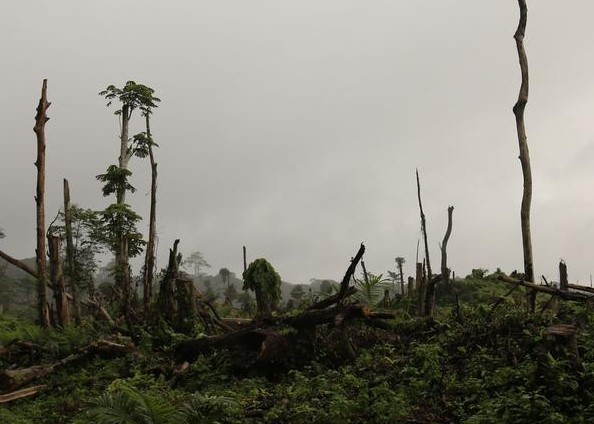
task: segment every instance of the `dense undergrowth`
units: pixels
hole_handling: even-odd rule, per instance
[[[357,357],[350,361],[336,353],[333,329],[322,329],[312,338],[311,361],[271,372],[238,367],[234,352],[218,352],[202,356],[190,364],[189,371],[172,383],[173,359],[167,349],[181,336],[176,334],[142,335],[138,354],[109,359],[94,357],[68,366],[37,381],[46,386],[34,397],[17,400],[0,406],[0,423],[240,423],[551,423],[594,423],[594,313],[586,307],[565,303],[548,308],[545,312],[530,314],[511,296],[494,309],[492,283],[474,281],[472,290],[465,291],[463,304],[456,309],[454,298],[442,296],[443,302],[435,319],[414,318],[406,313],[412,307],[403,302],[399,305],[399,317],[390,323],[391,329],[377,329],[358,323],[349,328],[349,336]],[[15,338],[33,341],[48,348],[47,352],[21,356],[16,351],[1,357],[0,369],[27,366],[56,360],[103,335],[102,330],[90,326],[47,333],[15,319],[3,318],[0,322],[0,346]],[[549,326],[561,323],[573,324],[578,328],[577,350],[551,340],[545,331]]]

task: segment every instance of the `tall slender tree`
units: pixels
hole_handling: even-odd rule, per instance
[[[136,155],[140,157],[149,157],[151,170],[150,208],[149,223],[149,231],[142,277],[143,283],[143,305],[145,314],[148,314],[150,302],[153,296],[156,238],[156,207],[157,179],[158,173],[153,148],[158,146],[153,140],[150,123],[150,117],[152,113],[152,107],[148,106],[141,106],[142,113],[145,118],[145,131],[134,136],[135,145],[134,150]]]
[[[530,215],[532,195],[532,179],[530,159],[525,126],[524,113],[528,101],[529,89],[529,78],[527,57],[523,42],[527,23],[527,7],[526,0],[518,0],[520,15],[518,26],[514,36],[518,53],[521,75],[521,83],[518,98],[513,108],[515,117],[517,134],[519,146],[519,157],[521,164],[523,176],[523,191],[521,207],[521,223],[523,246],[525,279],[530,282],[534,282],[534,271],[531,236],[530,221]]]
[[[128,302],[130,298],[131,284],[129,266],[129,258],[133,251],[138,254],[143,241],[133,224],[141,218],[126,204],[126,192],[135,190],[128,180],[131,174],[128,168],[129,161],[136,151],[129,135],[130,122],[134,111],[139,109],[146,119],[161,100],[154,95],[154,90],[147,86],[129,80],[122,89],[111,85],[98,94],[108,101],[106,106],[111,106],[115,101],[120,103],[114,114],[120,118],[120,144],[118,164],[109,166],[106,173],[97,176],[98,180],[104,182],[103,192],[104,196],[116,194],[116,203],[107,208],[104,215],[104,222],[113,225],[112,232],[111,248],[116,258],[116,285],[120,289],[125,314],[129,313]],[[146,138],[150,141],[150,135]]]

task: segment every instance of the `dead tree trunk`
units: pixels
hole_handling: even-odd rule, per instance
[[[415,284],[417,292],[417,314],[422,315],[424,310],[425,300],[425,288],[423,278],[423,264],[417,261],[416,266],[416,280]]]
[[[243,264],[244,272],[246,272],[247,268],[247,261],[246,246],[243,246]]]
[[[67,283],[72,299],[73,308],[72,309],[74,319],[76,324],[80,325],[81,321],[80,316],[80,304],[74,270],[74,246],[72,232],[72,219],[70,195],[69,184],[68,180],[64,178],[63,183],[64,211],[64,218],[66,242],[65,276],[67,279]]]
[[[567,266],[564,261],[560,261],[559,266],[560,289],[566,291],[567,291],[569,287],[568,282]]]
[[[162,318],[171,325],[173,325],[175,321],[177,309],[176,298],[176,282],[181,258],[177,251],[179,239],[176,239],[172,249],[170,249],[168,266],[160,285],[157,303],[159,311]]]
[[[520,17],[518,26],[514,35],[519,59],[521,74],[521,85],[517,101],[514,106],[513,110],[515,117],[518,140],[519,144],[519,157],[521,164],[523,176],[523,192],[521,206],[521,225],[523,245],[524,263],[524,273],[527,281],[534,282],[534,272],[530,223],[530,214],[532,194],[532,180],[530,160],[524,118],[524,112],[528,100],[529,88],[529,78],[527,58],[523,42],[525,34],[527,19],[527,9],[526,0],[518,0],[520,11]],[[535,311],[536,296],[536,292],[532,291],[528,294],[529,309]]]
[[[452,229],[452,218],[454,207],[449,205],[448,210],[448,222],[446,232],[442,243],[441,250],[441,271],[442,277],[447,287],[449,288],[450,278],[450,271],[447,266],[447,245]]]
[[[185,334],[190,334],[195,328],[197,313],[197,306],[196,301],[197,293],[191,278],[177,278],[175,282],[176,286],[176,300],[177,318],[176,316],[175,330]]]
[[[410,299],[412,297],[415,289],[414,288],[414,278],[410,276],[409,275],[408,280],[407,295]]]
[[[70,324],[70,319],[67,296],[60,258],[60,244],[59,237],[50,235],[48,237],[50,264],[50,278],[51,286],[54,292],[54,297],[56,308],[58,323],[62,328]]]
[[[45,192],[45,151],[46,147],[45,124],[49,119],[47,116],[47,110],[51,104],[47,99],[47,79],[43,79],[41,97],[38,104],[35,119],[35,125],[33,129],[36,135],[37,143],[37,158],[35,164],[37,168],[36,203],[36,259],[38,282],[37,286],[38,302],[38,319],[40,324],[46,328],[50,327],[49,309],[47,305],[47,271],[46,252],[45,229],[45,204],[44,200]]]
[[[156,217],[156,203],[157,181],[157,164],[154,157],[152,146],[152,138],[150,128],[150,121],[148,112],[145,117],[146,119],[146,129],[148,145],[148,149],[151,167],[151,189],[150,206],[149,233],[146,251],[143,280],[143,306],[145,317],[149,312],[150,303],[153,296],[153,286],[155,262]]]
[[[428,278],[431,279],[432,273],[430,262],[428,246],[427,234],[426,225],[425,215],[423,211],[421,199],[421,191],[419,177],[418,168],[416,171],[417,190],[419,207],[421,220],[421,227],[423,235],[425,251],[425,258],[428,275]]]

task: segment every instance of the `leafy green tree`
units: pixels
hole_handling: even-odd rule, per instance
[[[153,294],[153,286],[155,266],[156,226],[156,204],[157,182],[157,165],[154,154],[153,148],[158,146],[153,139],[150,127],[150,117],[152,113],[152,107],[148,106],[141,107],[142,114],[145,118],[146,131],[138,134],[134,136],[134,149],[135,155],[142,158],[149,157],[151,170],[151,180],[149,224],[149,232],[142,277],[143,285],[143,303],[145,314],[149,314],[149,307]]]
[[[270,316],[274,307],[281,298],[281,278],[272,265],[265,258],[260,258],[251,263],[243,274],[244,283],[243,290],[251,290],[255,293],[257,306],[257,312],[258,316]]]
[[[109,233],[111,247],[116,259],[116,284],[122,293],[124,314],[129,319],[129,301],[132,281],[130,277],[129,258],[138,254],[143,245],[142,239],[135,226],[140,219],[125,202],[127,191],[134,192],[134,187],[128,182],[131,172],[128,168],[129,161],[136,152],[135,148],[138,144],[131,144],[131,139],[129,135],[130,120],[135,110],[139,109],[144,116],[148,116],[161,100],[154,96],[154,90],[147,86],[129,80],[122,89],[111,85],[98,94],[106,98],[108,107],[117,101],[118,107],[115,112],[120,122],[120,152],[117,165],[110,165],[105,173],[97,176],[98,180],[105,184],[102,189],[104,196],[116,194],[116,203],[109,206],[103,213],[103,220],[105,224],[112,223]]]
[[[154,90],[147,86],[131,81],[127,81],[123,88],[120,88],[110,85],[98,94],[108,100],[107,107],[111,106],[114,102],[118,102],[118,109],[116,109],[115,114],[120,120],[120,154],[118,160],[118,165],[110,165],[107,174],[110,174],[109,169],[112,168],[111,175],[114,178],[112,186],[116,193],[116,203],[121,204],[125,203],[125,199],[126,191],[130,189],[126,185],[126,180],[129,175],[128,166],[129,161],[135,153],[134,147],[130,144],[129,127],[131,118],[135,110],[140,109],[143,114],[149,114],[152,109],[156,108],[161,99],[154,96]]]
[[[104,224],[102,221],[101,213],[90,209],[84,209],[76,205],[71,205],[69,210],[71,222],[71,234],[73,241],[73,247],[72,258],[73,260],[70,278],[77,288],[87,292],[94,291],[94,276],[98,268],[97,255],[105,251],[105,248],[111,248],[106,237]],[[59,224],[51,226],[48,230],[50,233],[58,235],[62,238],[66,237],[65,217],[63,211],[59,215]]]
[[[337,291],[338,285],[338,283],[334,281],[330,280],[322,280],[320,284],[319,293],[323,296],[328,296]]]
[[[297,285],[291,290],[290,294],[291,298],[295,300],[297,303],[301,301],[305,294],[306,293],[303,286],[301,285]]]
[[[229,285],[230,275],[231,277],[231,272],[229,269],[225,268],[221,268],[219,271],[219,276],[220,276],[223,283],[227,285]]]
[[[210,264],[206,260],[203,255],[200,251],[195,251],[188,256],[182,263],[182,267],[186,269],[193,268],[194,276],[199,277],[201,268],[211,268]]]

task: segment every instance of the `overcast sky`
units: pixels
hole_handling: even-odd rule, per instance
[[[242,268],[242,245],[247,245],[248,259],[267,257],[286,281],[306,282],[311,278],[340,279],[362,240],[367,245],[366,268],[377,274],[394,268],[394,256],[406,257],[405,271],[412,275],[420,230],[414,172],[419,167],[434,270],[439,267],[439,244],[445,231],[448,205],[454,205],[454,227],[448,248],[451,267],[461,276],[478,267],[510,271],[523,268],[519,213],[522,179],[512,107],[517,97],[520,75],[513,35],[519,14],[516,0],[364,0],[137,1],[23,0],[0,4],[1,97],[0,106],[0,225],[7,234],[0,247],[17,258],[35,255],[35,138],[32,126],[43,77],[48,79],[49,121],[47,125],[47,213],[49,222],[61,206],[62,177],[70,180],[73,201],[84,207],[102,209],[114,199],[102,197],[95,177],[118,159],[118,120],[97,93],[111,83],[120,87],[129,79],[153,87],[162,101],[152,121],[159,172],[158,210],[159,268],[165,265],[167,248],[179,237],[183,253],[201,250],[215,273],[224,265],[240,275]],[[530,0],[526,41],[531,83],[526,119],[534,182],[532,228],[536,274],[556,280],[558,259],[566,259],[571,280],[587,283],[594,272],[594,112],[594,1]],[[134,208],[148,219],[150,177],[148,161],[133,158],[131,166],[136,193],[127,197]],[[133,116],[133,131],[141,131],[141,118]]]

